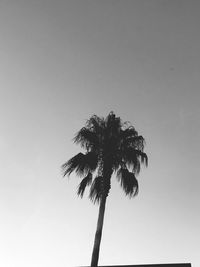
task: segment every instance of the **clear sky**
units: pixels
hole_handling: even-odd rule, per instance
[[[69,180],[62,178],[60,165],[81,150],[72,141],[74,135],[91,115],[105,116],[112,110],[125,121],[130,121],[146,139],[146,151],[149,156],[149,167],[141,172],[138,178],[140,183],[140,194],[133,200],[125,197],[114,177],[111,191],[107,204],[99,264],[123,264],[191,262],[193,267],[200,267],[199,251],[200,247],[200,166],[199,162],[200,138],[200,2],[193,0],[135,0],[131,1],[105,0],[0,0],[0,205],[1,209],[0,216],[0,266],[5,267],[66,267],[88,265],[90,261],[98,212],[98,207],[90,202],[86,196],[82,200],[76,197],[77,186],[80,180],[73,174]]]

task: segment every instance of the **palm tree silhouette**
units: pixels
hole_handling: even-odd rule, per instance
[[[63,176],[69,175],[74,171],[80,176],[84,177],[78,187],[77,194],[82,197],[87,186],[90,186],[89,198],[95,203],[99,203],[99,212],[91,262],[91,267],[97,267],[98,265],[99,252],[101,239],[106,201],[108,195],[111,187],[111,177],[114,172],[127,196],[133,197],[138,194],[138,182],[136,178],[140,171],[141,164],[145,164],[147,167],[148,161],[147,154],[143,152],[145,142],[143,137],[137,133],[134,127],[127,122],[123,123],[120,118],[115,116],[114,112],[110,112],[106,118],[99,117],[94,115],[87,121],[85,126],[77,133],[74,139],[74,142],[80,145],[86,151],[85,154],[79,153],[62,165],[63,172]]]

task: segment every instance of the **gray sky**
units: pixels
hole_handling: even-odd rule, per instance
[[[137,198],[130,200],[125,197],[114,177],[105,215],[105,220],[99,264],[129,264],[152,263],[190,262],[196,267],[200,265],[199,253],[200,243],[200,182],[199,178],[200,94],[199,86],[200,82],[200,5],[198,1],[174,0],[97,1],[27,0],[1,0],[0,5],[0,175],[0,216],[1,252],[0,265],[6,267],[43,267],[88,265],[90,261],[97,219],[98,207],[89,202],[86,195],[82,200],[75,196],[79,179],[72,175],[71,179],[62,179],[60,165],[80,150],[71,142],[74,135],[91,115],[95,114],[105,116],[112,110],[125,121],[130,121],[145,138],[147,143],[146,150],[149,156],[149,167],[141,172],[139,178],[140,192]]]

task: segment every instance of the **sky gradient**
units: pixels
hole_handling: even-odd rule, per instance
[[[126,198],[115,178],[112,179],[112,188],[107,204],[100,255],[99,264],[123,264],[191,262],[193,267],[200,267],[199,249],[200,245],[200,181],[199,177],[200,95],[200,3],[195,0],[136,0],[132,1],[104,0],[65,1],[59,0],[0,0],[0,7],[0,178],[0,236],[0,265],[4,267],[58,267],[88,265],[90,261],[98,212],[98,207],[90,202],[86,195],[82,200],[75,195],[80,179],[72,174],[70,180],[62,178],[60,165],[81,150],[71,141],[75,134],[92,114],[105,116],[112,110],[125,121],[130,121],[146,140],[146,152],[149,157],[149,167],[142,170],[139,176],[140,190],[139,195],[133,199]]]

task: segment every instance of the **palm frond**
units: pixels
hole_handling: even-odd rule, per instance
[[[143,151],[145,143],[145,142],[144,138],[141,136],[126,136],[123,141],[124,141],[123,143],[125,147],[130,147]]]
[[[105,125],[105,121],[104,118],[100,117],[96,115],[93,115],[86,123],[86,128],[97,134],[101,134],[103,129],[104,129]]]
[[[141,166],[140,168],[140,161],[135,151],[136,150],[132,148],[128,148],[124,150],[123,153],[122,157],[125,163],[127,164],[128,168],[132,169],[134,173],[139,174]]]
[[[121,131],[122,123],[120,117],[116,117],[114,113],[115,112],[110,112],[106,118],[105,120],[106,128],[105,126],[106,131],[106,135],[107,135],[112,138],[114,138],[119,137],[120,129]]]
[[[84,156],[84,154],[83,153],[79,153],[66,162],[61,166],[63,171],[63,176],[69,175],[78,168],[78,167]]]
[[[103,177],[101,176],[97,176],[94,180],[91,186],[90,191],[89,197],[91,200],[92,201],[95,203],[97,202],[98,203],[100,201],[102,193],[102,181]]]
[[[121,130],[121,137],[122,145],[125,147],[132,147],[139,150],[143,151],[145,143],[145,142],[144,138],[140,135],[138,135],[138,133],[133,126],[130,126],[126,128]]]
[[[134,174],[135,173],[130,172],[126,169],[121,167],[117,173],[117,177],[120,182],[121,185],[126,195],[133,197],[137,195],[139,191],[139,187],[138,182]]]
[[[78,197],[79,195],[82,199],[86,186],[89,186],[92,182],[92,174],[89,172],[87,176],[82,180],[78,187],[78,192],[77,190]]]
[[[68,161],[62,165],[63,172],[64,170],[63,176],[69,175],[74,171],[79,175],[81,176],[86,174],[89,172],[93,172],[97,168],[98,160],[97,155],[93,152],[89,152],[85,154],[81,153],[79,153]]]
[[[146,167],[148,164],[148,159],[147,155],[143,152],[139,150],[135,149],[131,147],[129,147],[123,151],[123,156],[122,156],[125,162],[128,164],[129,168],[132,168],[134,172],[134,173],[139,174],[140,170],[140,167],[141,163],[145,165]]]
[[[121,132],[122,138],[123,139],[127,140],[126,139],[138,136],[138,133],[133,126],[128,126],[128,127],[123,130],[122,128]]]
[[[91,131],[92,130],[85,128],[87,127],[83,127],[77,134],[74,139],[74,142],[81,145],[81,147],[85,148],[87,150],[91,150],[98,146],[99,142],[98,137],[96,133]]]
[[[135,150],[135,151],[141,162],[143,164],[147,167],[148,165],[148,159],[147,154],[139,150]]]

